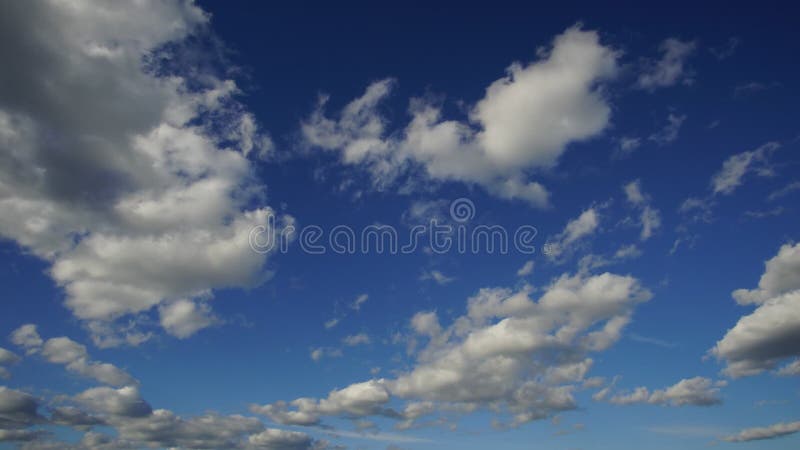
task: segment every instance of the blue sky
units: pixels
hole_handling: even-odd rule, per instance
[[[47,449],[225,448],[248,449],[524,449],[795,448],[800,442],[800,247],[798,243],[800,136],[796,119],[798,38],[791,9],[684,6],[520,5],[313,5],[229,4],[162,1],[98,5],[87,2],[2,3],[0,34],[0,128],[0,448]]]

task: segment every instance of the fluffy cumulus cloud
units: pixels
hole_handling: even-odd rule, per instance
[[[723,440],[729,442],[746,442],[750,441],[772,439],[800,432],[800,421],[796,422],[780,423],[765,427],[758,427],[745,429],[736,434],[724,437]]]
[[[607,349],[619,339],[637,304],[648,300],[652,295],[633,277],[605,273],[598,275],[564,275],[554,280],[536,300],[531,288],[515,291],[499,288],[484,288],[467,301],[467,312],[444,328],[434,311],[419,312],[411,321],[412,338],[426,343],[417,354],[415,366],[391,379],[373,379],[332,391],[325,399],[299,398],[294,401],[252,406],[252,411],[265,415],[279,423],[297,425],[319,424],[324,416],[362,417],[376,415],[398,419],[398,428],[409,428],[420,416],[438,411],[473,411],[478,408],[491,409],[501,416],[496,426],[516,426],[529,421],[545,418],[577,407],[573,393],[580,388],[592,363],[591,354]],[[409,400],[409,406],[419,403],[426,406],[398,410],[389,406],[392,399]]]
[[[497,197],[522,200],[539,207],[548,206],[549,195],[545,187],[529,178],[531,171],[553,168],[570,144],[587,140],[602,133],[610,122],[611,108],[603,93],[602,83],[614,77],[617,71],[618,52],[600,43],[599,34],[574,26],[555,38],[549,51],[543,52],[539,60],[528,64],[513,63],[505,75],[488,86],[484,96],[471,107],[467,121],[443,119],[440,106],[424,99],[412,99],[409,110],[411,119],[404,129],[394,133],[378,108],[392,91],[394,80],[386,79],[371,84],[362,96],[352,101],[333,119],[323,111],[327,98],[323,97],[318,108],[302,126],[303,137],[309,146],[340,152],[343,163],[366,166],[379,186],[386,186],[405,173],[418,168],[428,179],[459,181],[481,185]]]
[[[138,383],[132,376],[112,364],[92,361],[85,346],[67,337],[58,337],[49,339],[45,341],[39,336],[36,325],[31,324],[25,324],[12,333],[12,341],[26,349],[27,352],[39,354],[49,362],[64,365],[69,371],[85,377],[94,379],[99,382],[115,386],[133,385]]]
[[[69,2],[5,3],[1,6],[0,56],[15,62],[0,73],[0,209],[0,234],[52,264],[50,275],[66,292],[66,306],[93,331],[100,346],[142,342],[146,334],[109,325],[122,316],[142,314],[165,302],[207,301],[214,287],[252,285],[263,280],[265,256],[249,250],[248,233],[255,225],[269,226],[270,208],[247,208],[248,201],[263,192],[252,176],[249,157],[269,147],[269,140],[237,99],[237,84],[209,68],[215,65],[199,59],[192,46],[204,41],[209,16],[190,1],[152,1],[98,4],[78,0]],[[194,306],[195,314],[184,314],[175,322],[176,307],[186,309],[183,302],[162,308],[162,319],[168,331],[182,338],[210,323],[204,304]]]
[[[645,67],[637,80],[637,84],[640,88],[652,91],[658,88],[672,86],[679,83],[690,84],[693,82],[691,71],[687,70],[686,61],[696,49],[696,43],[689,41],[685,41],[675,38],[668,38],[661,43],[660,48],[662,54],[661,58],[655,61],[651,60],[645,61]]]
[[[603,394],[594,396],[597,401],[607,399],[611,403],[621,405],[644,403],[649,404],[673,406],[710,406],[719,404],[723,401],[719,398],[720,385],[725,383],[716,383],[707,378],[701,377],[684,379],[669,387],[652,391],[645,387],[639,387],[627,393],[618,393],[610,396],[608,391],[599,391]]]
[[[742,317],[711,350],[712,354],[727,364],[726,373],[734,377],[752,375],[775,368],[783,362],[800,356],[800,244],[786,244],[781,247],[777,255],[766,262],[766,269],[759,282],[758,288],[750,290],[740,289],[733,292],[733,296],[738,303],[747,305],[752,304],[758,305],[752,313]],[[799,373],[796,360],[778,371],[784,376]]]
[[[240,415],[222,415],[212,412],[185,418],[165,409],[153,409],[135,386],[90,388],[73,396],[57,395],[47,403],[52,405],[49,416],[40,415],[39,411],[42,401],[24,392],[0,386],[0,441],[18,442],[25,449],[107,450],[153,448],[220,449],[307,450],[328,448],[328,442],[317,440],[304,433],[265,427],[259,419]],[[53,438],[57,435],[49,431],[58,426],[68,427],[85,433],[78,443],[59,442]],[[61,352],[66,360],[80,353],[80,349],[72,348]],[[101,433],[95,427],[113,431],[113,435]],[[34,427],[39,425],[49,426],[48,432]]]

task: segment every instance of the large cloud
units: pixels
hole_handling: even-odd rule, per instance
[[[468,121],[445,120],[441,116],[441,107],[422,99],[412,99],[410,109],[412,120],[401,133],[389,133],[387,121],[377,109],[393,89],[394,81],[389,79],[372,83],[362,96],[349,103],[335,120],[325,116],[323,109],[326,98],[302,127],[304,139],[310,146],[341,151],[343,163],[366,165],[378,184],[385,185],[410,167],[419,167],[430,179],[460,181],[482,185],[490,192],[502,198],[518,198],[540,207],[548,205],[548,192],[541,184],[527,180],[529,171],[552,168],[571,143],[587,140],[601,133],[609,123],[611,109],[599,84],[616,75],[618,53],[601,44],[597,33],[574,26],[557,36],[548,52],[542,52],[540,60],[526,65],[514,62],[508,69],[507,75],[488,85],[484,96],[470,109]]]
[[[497,426],[514,426],[578,407],[573,396],[592,364],[591,353],[605,350],[618,340],[636,305],[649,299],[651,294],[633,277],[606,273],[598,275],[563,275],[552,282],[537,300],[531,298],[532,291],[528,288],[517,292],[499,288],[484,288],[467,302],[467,313],[445,328],[441,326],[435,312],[421,312],[412,319],[413,339],[426,339],[429,343],[418,353],[415,366],[392,379],[373,379],[333,391],[324,399],[300,398],[288,403],[283,402],[251,407],[254,412],[265,414],[279,423],[299,425],[318,424],[322,416],[359,417],[377,415],[402,419],[397,425],[406,429],[421,415],[418,408],[396,411],[388,406],[393,397],[415,402],[432,402],[423,410],[429,413],[442,408],[451,411],[469,411],[483,407],[509,417],[506,422],[496,421]]]
[[[251,285],[263,281],[265,256],[249,250],[248,233],[253,226],[268,225],[269,208],[246,209],[247,203],[261,190],[252,176],[248,155],[269,148],[269,138],[258,130],[252,117],[233,97],[239,92],[234,82],[216,75],[205,61],[195,61],[187,36],[201,36],[191,42],[201,42],[209,17],[190,1],[155,1],[108,3],[44,1],[33,4],[3,2],[0,17],[0,55],[4,61],[15,61],[0,73],[0,181],[0,234],[52,263],[51,276],[67,293],[66,306],[91,329],[100,345],[140,342],[148,336],[130,329],[123,333],[108,324],[121,316],[146,312],[160,303],[166,330],[182,338],[211,323],[207,314],[183,315],[177,323],[174,313],[188,302],[205,302],[214,287]],[[197,304],[194,311],[207,311],[205,304]]]
[[[732,293],[738,303],[759,305],[751,314],[743,316],[712,349],[711,353],[727,363],[726,373],[734,377],[752,375],[774,368],[787,359],[800,356],[800,266],[798,256],[800,252],[800,244],[791,245],[787,244],[781,247],[777,255],[766,263],[766,270],[760,279],[758,288],[751,290],[739,289]],[[797,365],[796,361],[780,371],[784,374],[790,375],[798,372],[791,368]]]

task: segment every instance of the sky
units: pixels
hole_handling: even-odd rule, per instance
[[[0,4],[0,221],[0,449],[531,449],[788,449],[800,446],[800,175],[800,133],[796,116],[799,40],[792,7],[769,3],[748,6],[654,5],[563,2],[553,5],[495,2],[490,5],[339,3],[43,0]]]

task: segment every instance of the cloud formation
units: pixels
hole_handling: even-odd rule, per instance
[[[529,288],[515,292],[509,289],[485,288],[467,301],[467,314],[457,318],[446,328],[441,326],[435,311],[417,313],[410,321],[414,339],[427,340],[427,344],[417,355],[414,367],[392,379],[373,379],[330,392],[326,399],[298,398],[293,401],[251,406],[252,411],[269,417],[279,423],[297,425],[318,425],[324,416],[341,416],[353,418],[377,415],[398,419],[401,427],[409,427],[420,416],[419,412],[399,411],[389,407],[390,401],[395,398],[418,402],[431,402],[431,407],[423,409],[428,413],[439,410],[468,412],[480,408],[492,409],[507,421],[496,421],[495,426],[516,426],[577,407],[573,394],[579,387],[592,364],[591,353],[603,351],[619,340],[622,330],[629,321],[636,305],[649,299],[651,295],[635,278],[606,273],[598,275],[565,274],[553,281],[535,301]]]
[[[759,282],[758,288],[753,290],[739,289],[732,294],[737,303],[759,305],[752,313],[742,317],[709,352],[726,364],[725,373],[733,377],[753,375],[773,369],[789,358],[796,358],[800,356],[800,244],[785,244],[780,249],[777,255],[766,262],[766,269]],[[794,374],[793,365],[796,361],[782,370],[785,375]]]
[[[387,186],[412,167],[420,168],[428,179],[460,181],[480,185],[499,198],[520,199],[538,207],[549,205],[549,194],[543,185],[529,179],[528,172],[553,168],[570,144],[587,140],[602,133],[609,123],[612,111],[600,85],[616,76],[618,52],[601,44],[597,33],[574,26],[554,38],[550,51],[540,53],[540,60],[528,64],[514,63],[507,69],[507,75],[488,86],[484,96],[469,109],[469,122],[442,119],[441,107],[425,99],[411,99],[409,111],[413,119],[400,133],[390,133],[386,119],[380,114],[379,107],[392,91],[395,81],[388,78],[371,84],[362,96],[348,103],[335,118],[329,118],[323,110],[328,97],[322,97],[318,108],[302,125],[303,137],[308,146],[340,152],[342,163],[366,166],[378,186]]]
[[[800,432],[800,421],[796,422],[782,423],[773,424],[767,427],[757,427],[745,429],[734,435],[724,437],[723,440],[729,442],[747,442],[757,440],[763,440],[781,437]]]
[[[39,354],[49,362],[64,365],[67,370],[85,377],[94,379],[102,383],[117,386],[135,385],[139,382],[124,371],[111,364],[94,361],[90,358],[86,347],[67,337],[58,337],[49,339],[45,341],[39,336],[36,325],[26,324],[14,331],[11,336],[12,340],[15,344],[23,347],[28,354]]]
[[[140,343],[148,334],[111,326],[120,317],[146,313],[162,303],[176,302],[182,308],[195,301],[194,311],[203,311],[214,287],[255,285],[264,279],[265,256],[249,250],[248,231],[256,225],[269,226],[270,208],[247,208],[248,201],[262,190],[252,177],[249,157],[270,146],[268,135],[260,132],[250,113],[234,98],[240,92],[234,82],[203,68],[212,66],[193,59],[200,54],[191,47],[207,33],[208,15],[189,1],[153,1],[126,3],[105,3],[44,1],[31,5],[3,3],[0,33],[0,56],[16,62],[0,75],[0,181],[0,234],[51,264],[50,276],[66,293],[66,307],[92,331],[98,346]],[[184,338],[209,323],[196,314],[182,318],[198,318],[190,325],[174,326],[175,304],[159,309],[167,331]]]
[[[722,400],[719,396],[719,385],[707,378],[701,377],[683,379],[669,387],[652,391],[645,387],[638,387],[627,393],[618,393],[608,398],[608,402],[620,405],[641,404],[639,403],[670,406],[709,406],[721,404]],[[596,397],[597,400],[603,400],[608,393]]]

